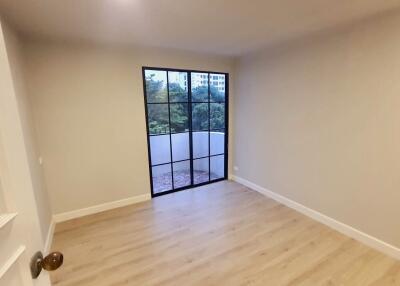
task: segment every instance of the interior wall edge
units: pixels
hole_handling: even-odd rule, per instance
[[[43,242],[44,243],[46,236],[46,232],[51,220],[51,209],[46,188],[44,183],[42,169],[38,162],[38,147],[36,139],[36,132],[32,112],[32,108],[26,82],[26,69],[23,48],[24,43],[18,30],[11,24],[7,20],[1,19],[3,28],[5,42],[12,78],[16,100],[22,128],[24,143],[29,170],[30,180],[37,208],[37,213],[40,224],[40,228]]]
[[[255,183],[241,177],[233,175],[231,175],[231,180],[241,184],[288,207],[297,211],[335,230],[360,242],[368,246],[394,258],[400,261],[400,249],[380,239],[361,231],[354,227],[339,221],[322,213],[308,207],[293,200],[263,187]]]
[[[234,165],[239,168],[234,174],[266,186],[278,193],[326,214],[398,247],[400,243],[398,202],[400,198],[398,174],[400,169],[399,136],[398,128],[399,116],[398,107],[400,103],[399,91],[400,59],[398,52],[400,45],[398,37],[400,21],[400,11],[354,25],[342,32],[316,37],[276,52],[264,51],[242,59],[237,70],[235,116],[235,138]]]
[[[59,213],[53,215],[53,222],[58,223],[85,216],[94,214],[105,211],[138,203],[146,201],[151,200],[151,194],[144,194],[120,200],[105,203],[96,205],[89,207],[75,210],[67,212]]]
[[[52,217],[47,233],[47,234],[44,246],[44,253],[49,253],[51,250],[53,240],[55,231],[56,223],[53,217]]]

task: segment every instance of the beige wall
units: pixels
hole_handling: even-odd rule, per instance
[[[239,167],[236,175],[289,198],[394,245],[400,247],[400,56],[400,14],[372,20],[332,34],[313,38],[271,51],[260,52],[243,58],[238,64],[236,77],[235,118],[235,142],[234,165]]]
[[[30,104],[26,90],[24,71],[24,63],[21,42],[16,32],[3,21],[3,34],[7,50],[7,54],[11,70],[14,87],[15,95],[18,105],[18,109],[27,156],[29,167],[31,181],[38,212],[42,236],[45,240],[48,231],[51,219],[51,210],[47,192],[44,183],[42,169],[38,161],[38,155],[33,121]]]
[[[57,44],[55,43],[31,42],[26,45],[26,51],[29,94],[33,104],[34,117],[38,135],[38,140],[44,162],[45,177],[54,213],[60,213],[143,194],[150,193],[142,76],[141,66],[154,66],[232,72],[232,61],[225,58],[202,56],[197,54],[164,50],[135,48],[123,50],[90,46]]]

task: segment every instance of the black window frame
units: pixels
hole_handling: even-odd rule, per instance
[[[229,136],[229,73],[221,72],[196,70],[186,69],[142,66],[143,92],[144,96],[145,117],[147,137],[148,159],[151,194],[152,198],[201,186],[210,184],[228,179],[228,164],[229,160],[228,156]],[[183,103],[188,103],[189,131],[175,133],[171,132],[163,134],[150,134],[148,119],[148,104],[168,104],[169,127],[171,123],[170,112],[169,86],[168,72],[187,72],[187,77],[188,101]],[[192,137],[193,132],[192,125],[192,103],[201,103],[201,102],[192,102],[191,73],[208,73],[208,101],[203,102],[204,103],[208,103],[209,116],[208,114],[208,129],[203,131],[209,131],[208,140],[208,156],[200,158],[193,158],[193,148]],[[145,72],[147,70],[163,71],[167,72],[167,89],[168,103],[147,103],[146,77]],[[151,157],[150,137],[155,136],[160,136],[163,135],[170,135],[171,162],[167,163],[153,165]],[[152,168],[156,166],[169,165],[171,166],[171,179],[172,189],[164,192],[154,193],[153,179],[152,172]],[[188,160],[173,161],[172,154],[172,140],[171,135],[179,133],[189,133],[189,146],[190,152]],[[174,172],[173,167],[174,163],[184,162],[185,161],[190,161],[191,184],[184,187],[174,188]],[[225,127],[219,129],[211,130],[210,121],[210,103],[224,103],[225,111]],[[216,75],[225,75],[225,99],[223,102],[217,101],[218,102],[211,101],[211,94],[210,90],[211,82],[211,74]],[[208,168],[209,177],[209,181],[196,184],[194,183],[193,172],[193,160],[208,158],[209,170]],[[224,130],[224,153],[211,155],[210,140],[211,142],[211,132],[219,131]],[[211,177],[211,157],[224,155],[224,177],[212,180]],[[180,103],[178,102],[171,102],[174,103]],[[195,132],[200,132],[196,130]]]

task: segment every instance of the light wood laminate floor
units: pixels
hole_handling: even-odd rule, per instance
[[[156,198],[151,201],[57,224],[53,249],[62,251],[65,256],[64,266],[51,274],[53,285],[61,286],[74,285],[102,286],[109,285],[169,285],[174,286],[207,285],[259,285],[268,286],[291,285],[329,285],[370,286],[400,285],[400,263],[393,259],[380,253],[247,188],[234,182],[224,181],[215,184]]]

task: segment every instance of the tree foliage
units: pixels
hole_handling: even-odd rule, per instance
[[[184,132],[189,130],[188,107],[188,93],[177,83],[170,83],[169,87],[170,107],[170,113],[168,109],[168,91],[164,82],[154,78],[154,75],[146,76],[146,91],[148,103],[166,103],[164,104],[148,104],[148,121],[150,134],[158,134],[169,133],[169,115],[171,123],[171,133]],[[192,89],[192,126],[194,131],[203,130],[208,130],[209,124],[209,114],[208,103],[195,103],[198,102],[208,102],[208,86],[200,86]],[[225,126],[225,116],[224,103],[212,103],[215,102],[224,102],[224,94],[220,92],[215,86],[210,86],[210,110],[211,114],[210,119],[210,125],[211,129],[223,129]]]

